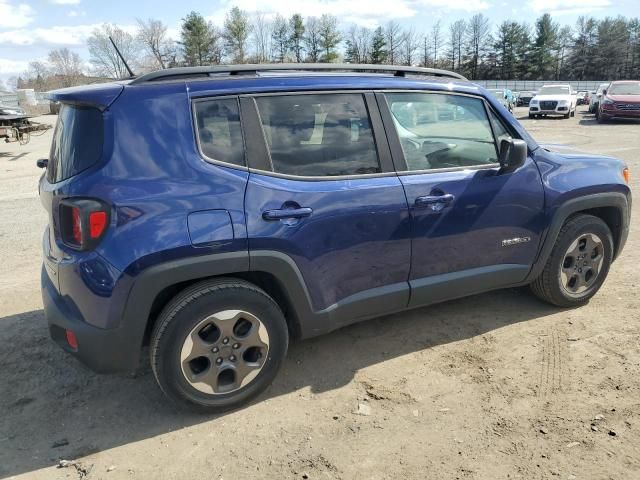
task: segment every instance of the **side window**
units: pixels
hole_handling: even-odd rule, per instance
[[[495,141],[483,100],[466,96],[434,93],[391,93],[385,95],[390,109],[408,167],[409,171],[495,164],[498,160]]]
[[[225,98],[223,99],[213,99],[195,102],[195,115],[197,126],[197,132],[201,151],[207,158],[240,166],[246,165],[244,151],[244,145],[242,135],[238,102],[236,98]]]
[[[307,95],[294,95],[255,97],[270,154],[274,172],[299,176],[324,176],[357,175],[379,173],[381,169],[372,130],[363,96],[359,94],[311,94]]]
[[[489,109],[489,115],[492,127],[497,141],[498,150],[500,146],[503,139],[511,139],[512,136],[507,129],[503,122],[493,111]]]

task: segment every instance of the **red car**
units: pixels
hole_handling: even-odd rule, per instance
[[[598,122],[602,123],[614,118],[629,119],[640,119],[640,81],[613,81],[607,89],[603,90],[603,94],[596,114]]]

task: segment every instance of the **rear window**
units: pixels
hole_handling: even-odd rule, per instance
[[[240,120],[239,106],[237,98],[202,100],[195,103],[195,110],[199,143],[202,154],[209,159],[241,166],[245,166],[244,146]]]
[[[47,180],[51,183],[56,183],[72,177],[94,165],[100,160],[103,147],[103,121],[101,112],[94,108],[63,105],[60,111],[52,142],[47,171]]]
[[[299,176],[334,176],[371,174],[382,172],[365,102],[362,94],[310,94],[306,95],[272,96],[255,98],[257,103],[274,170],[278,173]]]

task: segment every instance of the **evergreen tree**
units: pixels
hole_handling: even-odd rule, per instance
[[[181,42],[185,64],[189,66],[198,66],[207,65],[220,62],[220,52],[218,46],[218,34],[212,24],[206,21],[202,15],[192,10],[183,20],[181,31]]]
[[[295,61],[299,63],[303,61],[303,48],[305,29],[303,18],[300,14],[293,14],[289,21],[289,28],[290,36],[289,41],[290,47],[293,52],[295,57]]]
[[[533,52],[533,61],[532,72],[535,78],[542,79],[553,78],[556,68],[555,56],[554,52],[557,48],[559,25],[553,21],[550,14],[546,13],[536,21],[536,35]]]
[[[320,61],[328,63],[336,60],[338,56],[336,49],[341,40],[341,36],[337,26],[338,22],[335,16],[327,14],[323,14],[320,19],[319,24],[319,29],[320,47],[323,52]]]
[[[290,39],[291,37],[289,29],[289,24],[285,18],[278,14],[273,21],[272,32],[272,39],[276,62],[283,63],[285,60],[289,51],[290,45]]]
[[[370,56],[370,62],[373,64],[382,64],[386,62],[387,56],[385,36],[382,27],[378,27],[374,32],[371,43]]]
[[[245,63],[247,41],[250,31],[250,26],[248,14],[237,7],[233,7],[227,14],[224,24],[224,37],[227,51],[233,63]]]

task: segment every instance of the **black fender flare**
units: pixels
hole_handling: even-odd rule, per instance
[[[584,196],[568,200],[557,208],[548,227],[536,260],[523,284],[529,283],[537,278],[542,271],[552,250],[562,226],[570,216],[582,211],[605,207],[615,207],[620,213],[621,224],[620,233],[615,246],[615,256],[617,256],[623,248],[627,238],[629,229],[631,200],[629,196],[619,192],[604,192]]]
[[[309,325],[309,321],[316,317],[312,309],[310,296],[301,273],[293,260],[285,254],[274,251],[260,251],[252,252],[250,257],[248,250],[238,252],[216,253],[177,259],[154,265],[142,271],[134,280],[128,295],[118,328],[122,333],[121,338],[127,339],[122,348],[132,355],[128,362],[133,369],[138,365],[145,334],[154,302],[160,293],[167,288],[180,283],[227,275],[238,275],[254,272],[268,273],[281,283],[281,289],[287,297],[286,300],[291,308],[291,314],[298,329]],[[305,332],[297,333],[302,336],[309,336]]]

